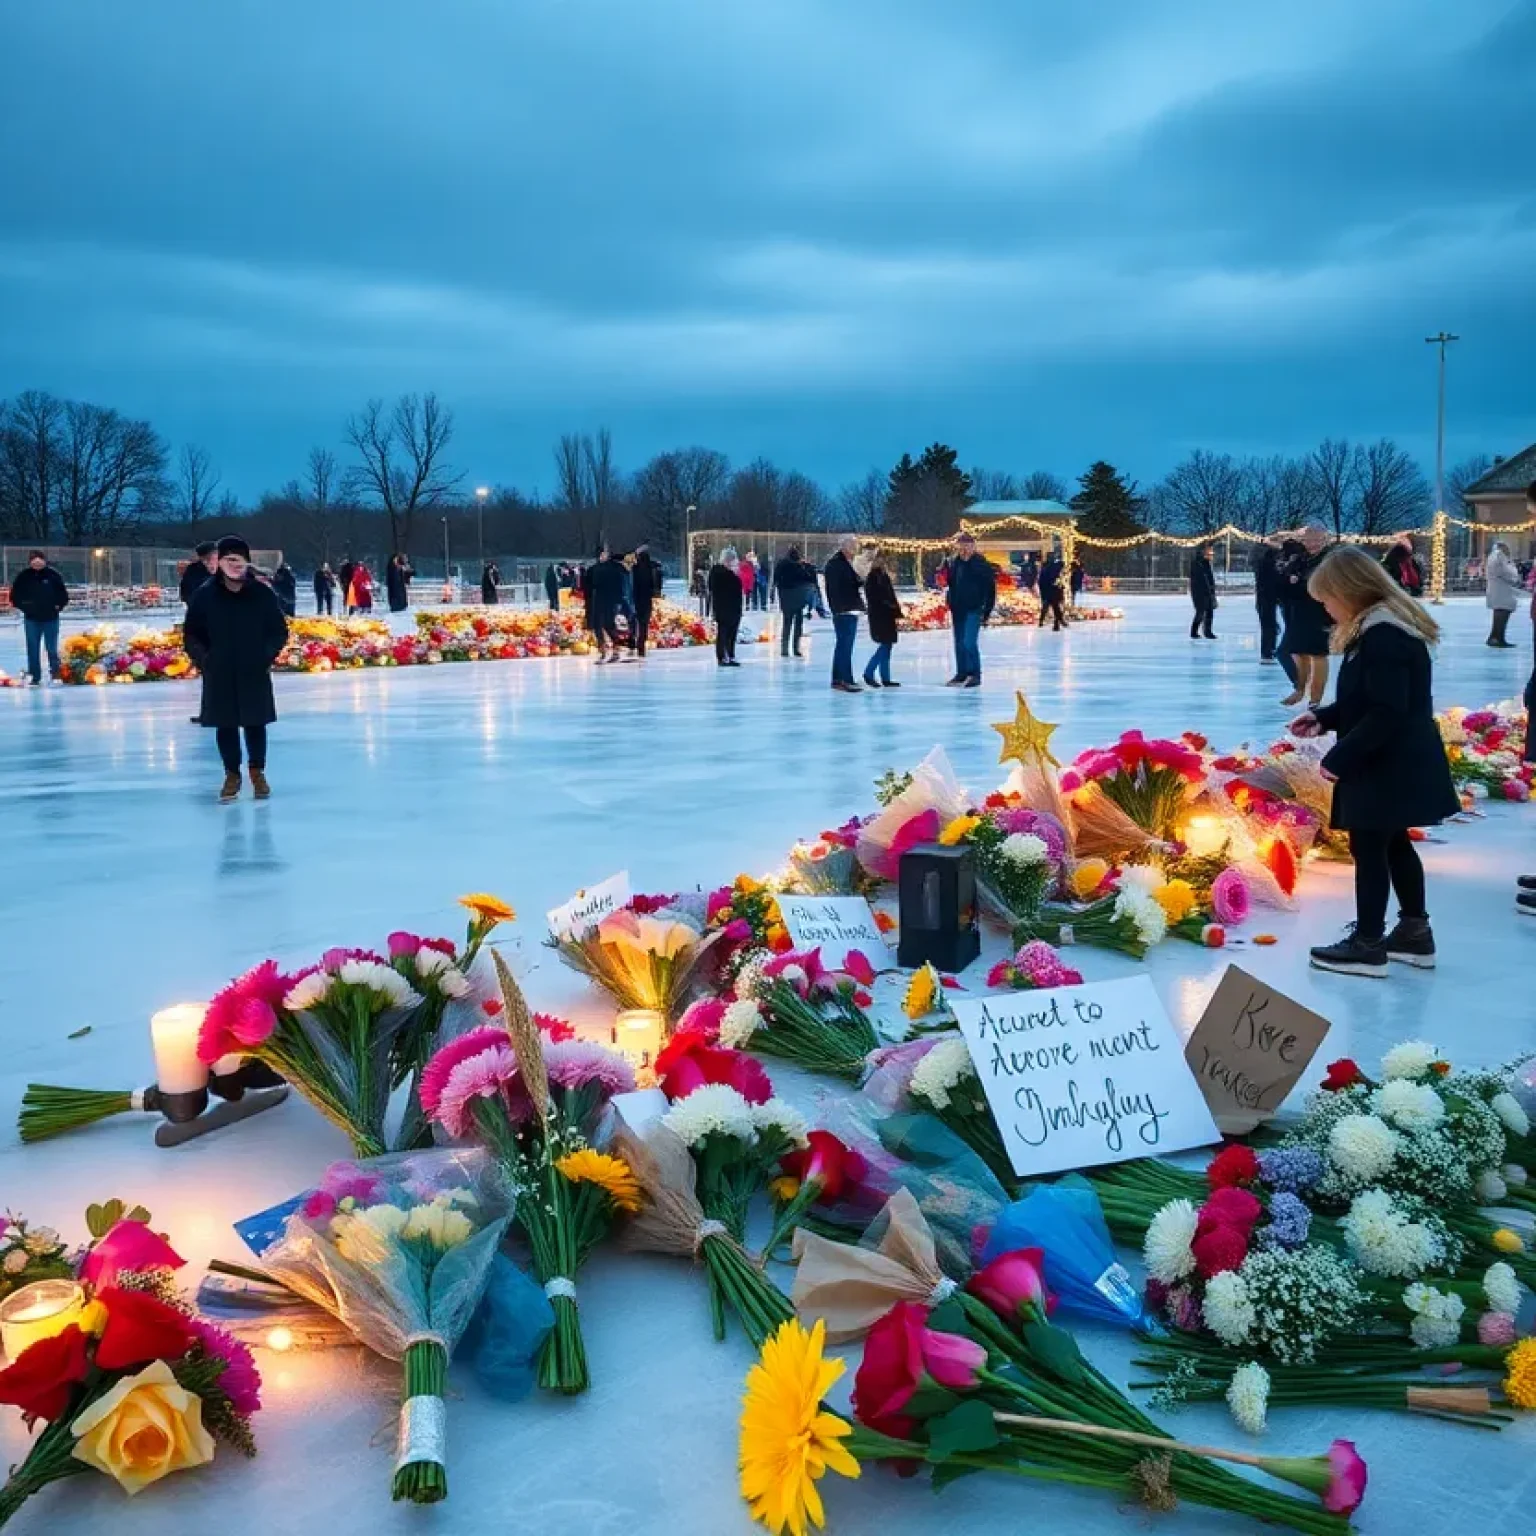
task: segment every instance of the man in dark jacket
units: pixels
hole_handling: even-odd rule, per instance
[[[277,718],[270,669],[287,641],[288,627],[275,593],[252,575],[247,542],[231,535],[218,543],[218,574],[195,595],[184,626],[185,649],[202,674],[202,706],[198,723],[214,729],[226,775],[219,796],[221,803],[237,799],[241,785],[241,731],[256,799],[268,799],[271,790],[264,773],[267,755],[267,726]]]
[[[623,606],[625,594],[625,572],[622,562],[613,559],[607,544],[598,547],[594,562],[585,569],[584,588],[587,599],[588,626],[597,642],[599,662],[617,663],[620,659],[617,631],[617,617]]]
[[[1053,632],[1064,629],[1064,564],[1059,552],[1053,549],[1047,556],[1040,568],[1038,580],[1039,588],[1040,614],[1037,627],[1044,627],[1048,613],[1053,619]]]
[[[835,640],[831,688],[847,693],[859,693],[863,691],[853,678],[853,649],[857,638],[859,615],[866,610],[861,590],[863,581],[853,563],[859,549],[859,540],[855,535],[847,534],[842,537],[837,551],[825,565],[826,596],[833,618]]]
[[[1215,639],[1212,623],[1217,601],[1214,571],[1211,561],[1212,547],[1208,542],[1197,547],[1189,569],[1189,590],[1194,609],[1194,614],[1190,634],[1192,639]]]
[[[559,594],[562,586],[560,574],[552,562],[547,568],[544,580],[544,585],[551,612],[557,613],[559,609]]]
[[[386,584],[388,605],[391,612],[401,612],[406,610],[409,604],[409,582],[414,573],[403,553],[395,553],[386,567]],[[293,610],[288,608],[290,616]]]
[[[60,573],[49,565],[42,551],[35,549],[30,552],[27,567],[17,574],[10,591],[10,605],[22,614],[27,662],[27,678],[34,685],[42,684],[41,651],[46,647],[49,663],[49,683],[57,679],[60,670],[59,647],[59,615],[69,602],[67,587]]]
[[[776,564],[773,575],[773,584],[778,596],[781,612],[781,657],[802,657],[803,624],[811,590],[815,585],[815,572],[803,563],[799,546],[792,546]]]
[[[284,559],[279,564],[273,573],[271,583],[285,617],[293,618],[296,614],[297,590],[296,574]]]
[[[631,573],[635,619],[635,643],[637,658],[644,661],[653,605],[662,588],[662,567],[652,558],[647,542],[636,547],[634,568]]]
[[[1279,560],[1280,545],[1278,539],[1268,538],[1259,545],[1254,562],[1255,588],[1255,601],[1261,630],[1261,662],[1274,663],[1279,632],[1279,605],[1281,590],[1281,580]]]
[[[179,585],[179,597],[184,606],[190,604],[192,597],[216,572],[216,543],[210,541],[197,544],[195,551],[195,559],[187,564],[181,574]]]
[[[956,665],[956,672],[946,686],[976,688],[981,686],[982,667],[979,647],[979,630],[990,619],[996,600],[996,577],[990,562],[978,552],[974,535],[962,531],[955,539],[955,552],[945,569],[945,583],[951,618]]]

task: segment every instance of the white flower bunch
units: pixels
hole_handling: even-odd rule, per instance
[[[1371,1107],[1379,1117],[1403,1131],[1414,1132],[1435,1128],[1445,1117],[1445,1106],[1439,1094],[1432,1087],[1403,1078],[1395,1078],[1387,1082],[1372,1095]]]
[[[1489,1169],[1479,1174],[1474,1187],[1474,1191],[1480,1203],[1487,1205],[1495,1204],[1505,1199],[1508,1194],[1508,1185],[1499,1172]]]
[[[1143,1242],[1143,1257],[1149,1276],[1165,1285],[1170,1285],[1192,1273],[1196,1265],[1191,1248],[1198,1224],[1198,1214],[1192,1202],[1186,1199],[1177,1199],[1162,1206],[1150,1220]]]
[[[751,1114],[754,1127],[759,1133],[776,1133],[797,1148],[802,1149],[808,1146],[808,1124],[802,1115],[786,1102],[775,1097],[760,1105],[751,1106]]]
[[[1002,858],[1020,867],[1028,867],[1045,864],[1049,859],[1049,851],[1044,840],[1032,834],[1014,833],[1005,838],[999,849]]]
[[[925,1100],[937,1110],[948,1107],[951,1093],[965,1078],[975,1078],[975,1069],[967,1045],[961,1036],[942,1039],[928,1051],[913,1071],[909,1087],[910,1094]]]
[[[1239,1271],[1247,1301],[1253,1312],[1252,1335],[1254,1342],[1286,1364],[1310,1362],[1338,1336],[1359,1326],[1368,1302],[1353,1265],[1326,1246],[1315,1244],[1296,1250],[1273,1249],[1252,1251]],[[1209,1320],[1209,1285],[1205,1313]]]
[[[1430,1224],[1414,1221],[1387,1191],[1375,1187],[1358,1194],[1339,1223],[1352,1256],[1367,1273],[1383,1277],[1411,1278],[1444,1261],[1446,1248],[1440,1235]]]
[[[765,951],[756,951],[739,967],[736,979],[736,990],[741,998],[760,996],[766,985],[764,967],[772,957]]]
[[[1245,1346],[1251,1341],[1256,1321],[1256,1314],[1247,1285],[1240,1272],[1228,1270],[1213,1276],[1207,1283],[1202,1303],[1204,1321],[1223,1343],[1232,1348]]]
[[[1408,1040],[1400,1043],[1389,1050],[1382,1058],[1382,1073],[1384,1080],[1415,1079],[1425,1074],[1441,1057],[1438,1048],[1429,1042],[1420,1040]]]
[[[1267,1419],[1267,1406],[1271,1384],[1270,1375],[1259,1362],[1247,1362],[1234,1372],[1227,1390],[1226,1399],[1234,1419],[1243,1430],[1256,1436],[1264,1433]]]
[[[763,1017],[755,1002],[744,998],[729,1005],[722,1016],[719,1033],[719,1040],[722,1045],[736,1049],[744,1048],[752,1036],[763,1025]]]
[[[401,1235],[405,1240],[416,1239],[428,1242],[444,1252],[463,1243],[474,1233],[474,1225],[463,1212],[434,1200],[430,1203],[414,1206],[408,1213]]]
[[[725,1084],[707,1084],[698,1088],[673,1105],[662,1121],[688,1148],[701,1147],[711,1135],[736,1138],[750,1145],[755,1139],[753,1108],[737,1090]]]
[[[440,950],[423,945],[411,959],[418,977],[428,978],[438,975],[452,965],[451,957]]]
[[[1116,919],[1129,919],[1135,930],[1139,941],[1148,947],[1156,946],[1167,934],[1167,917],[1161,905],[1149,895],[1133,886],[1129,888],[1122,887],[1115,900],[1113,912]]]
[[[1460,1295],[1443,1293],[1431,1285],[1413,1284],[1405,1289],[1403,1301],[1414,1316],[1410,1329],[1410,1336],[1417,1347],[1428,1350],[1446,1348],[1458,1342],[1465,1305]]]
[[[1508,1091],[1497,1093],[1490,1102],[1490,1107],[1508,1132],[1516,1136],[1523,1137],[1530,1133],[1530,1120],[1518,1100]]]
[[[283,1007],[287,1012],[296,1013],[309,1009],[325,999],[330,990],[333,978],[328,972],[318,970],[300,978],[288,991],[283,1000]]]
[[[1120,871],[1120,889],[1132,891],[1149,897],[1168,882],[1164,871],[1154,865],[1146,864],[1124,865]]]
[[[418,1004],[422,999],[399,974],[390,967],[373,961],[351,959],[343,962],[336,974],[338,982],[366,990],[383,1000],[388,1006],[404,1008]]]
[[[1351,1114],[1336,1122],[1328,1136],[1328,1155],[1333,1166],[1346,1180],[1358,1187],[1374,1182],[1390,1169],[1398,1153],[1400,1138],[1385,1122],[1373,1115]]]
[[[1510,1264],[1500,1261],[1494,1263],[1486,1270],[1482,1281],[1484,1293],[1492,1310],[1512,1315],[1519,1311],[1521,1300],[1521,1286]]]

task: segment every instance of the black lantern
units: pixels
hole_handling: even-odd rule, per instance
[[[969,847],[928,844],[913,847],[901,856],[898,875],[900,933],[897,959],[902,968],[915,969],[929,962],[944,972],[960,972],[980,954],[974,851]]]

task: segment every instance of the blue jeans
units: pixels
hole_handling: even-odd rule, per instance
[[[853,684],[853,649],[857,638],[859,623],[859,614],[854,612],[833,615],[835,642],[832,672],[832,682]]]
[[[893,647],[891,643],[882,643],[877,645],[864,670],[863,676],[866,684],[873,684],[877,673],[882,683],[887,684],[891,682],[890,666]]]
[[[966,613],[952,613],[952,622],[955,656],[956,676],[962,678],[981,678],[981,661],[979,649],[979,633],[981,626],[981,613],[977,611]]]
[[[23,621],[28,673],[34,683],[41,683],[41,653],[45,644],[48,655],[51,675],[57,676],[60,670],[59,651],[58,647],[60,626],[58,618],[40,621],[24,617]]]

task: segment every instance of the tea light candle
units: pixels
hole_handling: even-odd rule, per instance
[[[206,1089],[209,1074],[207,1066],[199,1060],[197,1050],[199,1033],[205,1014],[205,1004],[177,1004],[155,1013],[150,1022],[158,1088],[164,1094],[188,1094]]]
[[[618,1012],[614,1027],[613,1042],[621,1053],[639,1068],[646,1069],[652,1067],[664,1044],[665,1032],[665,1017],[658,1009],[631,1009]]]
[[[60,1333],[80,1320],[85,1306],[84,1290],[72,1280],[52,1279],[33,1283],[15,1292],[0,1303],[0,1344],[7,1358],[13,1362],[30,1346]]]
[[[1190,854],[1196,857],[1206,857],[1219,854],[1228,841],[1228,833],[1224,822],[1216,816],[1201,814],[1190,817],[1183,830],[1182,839]]]

